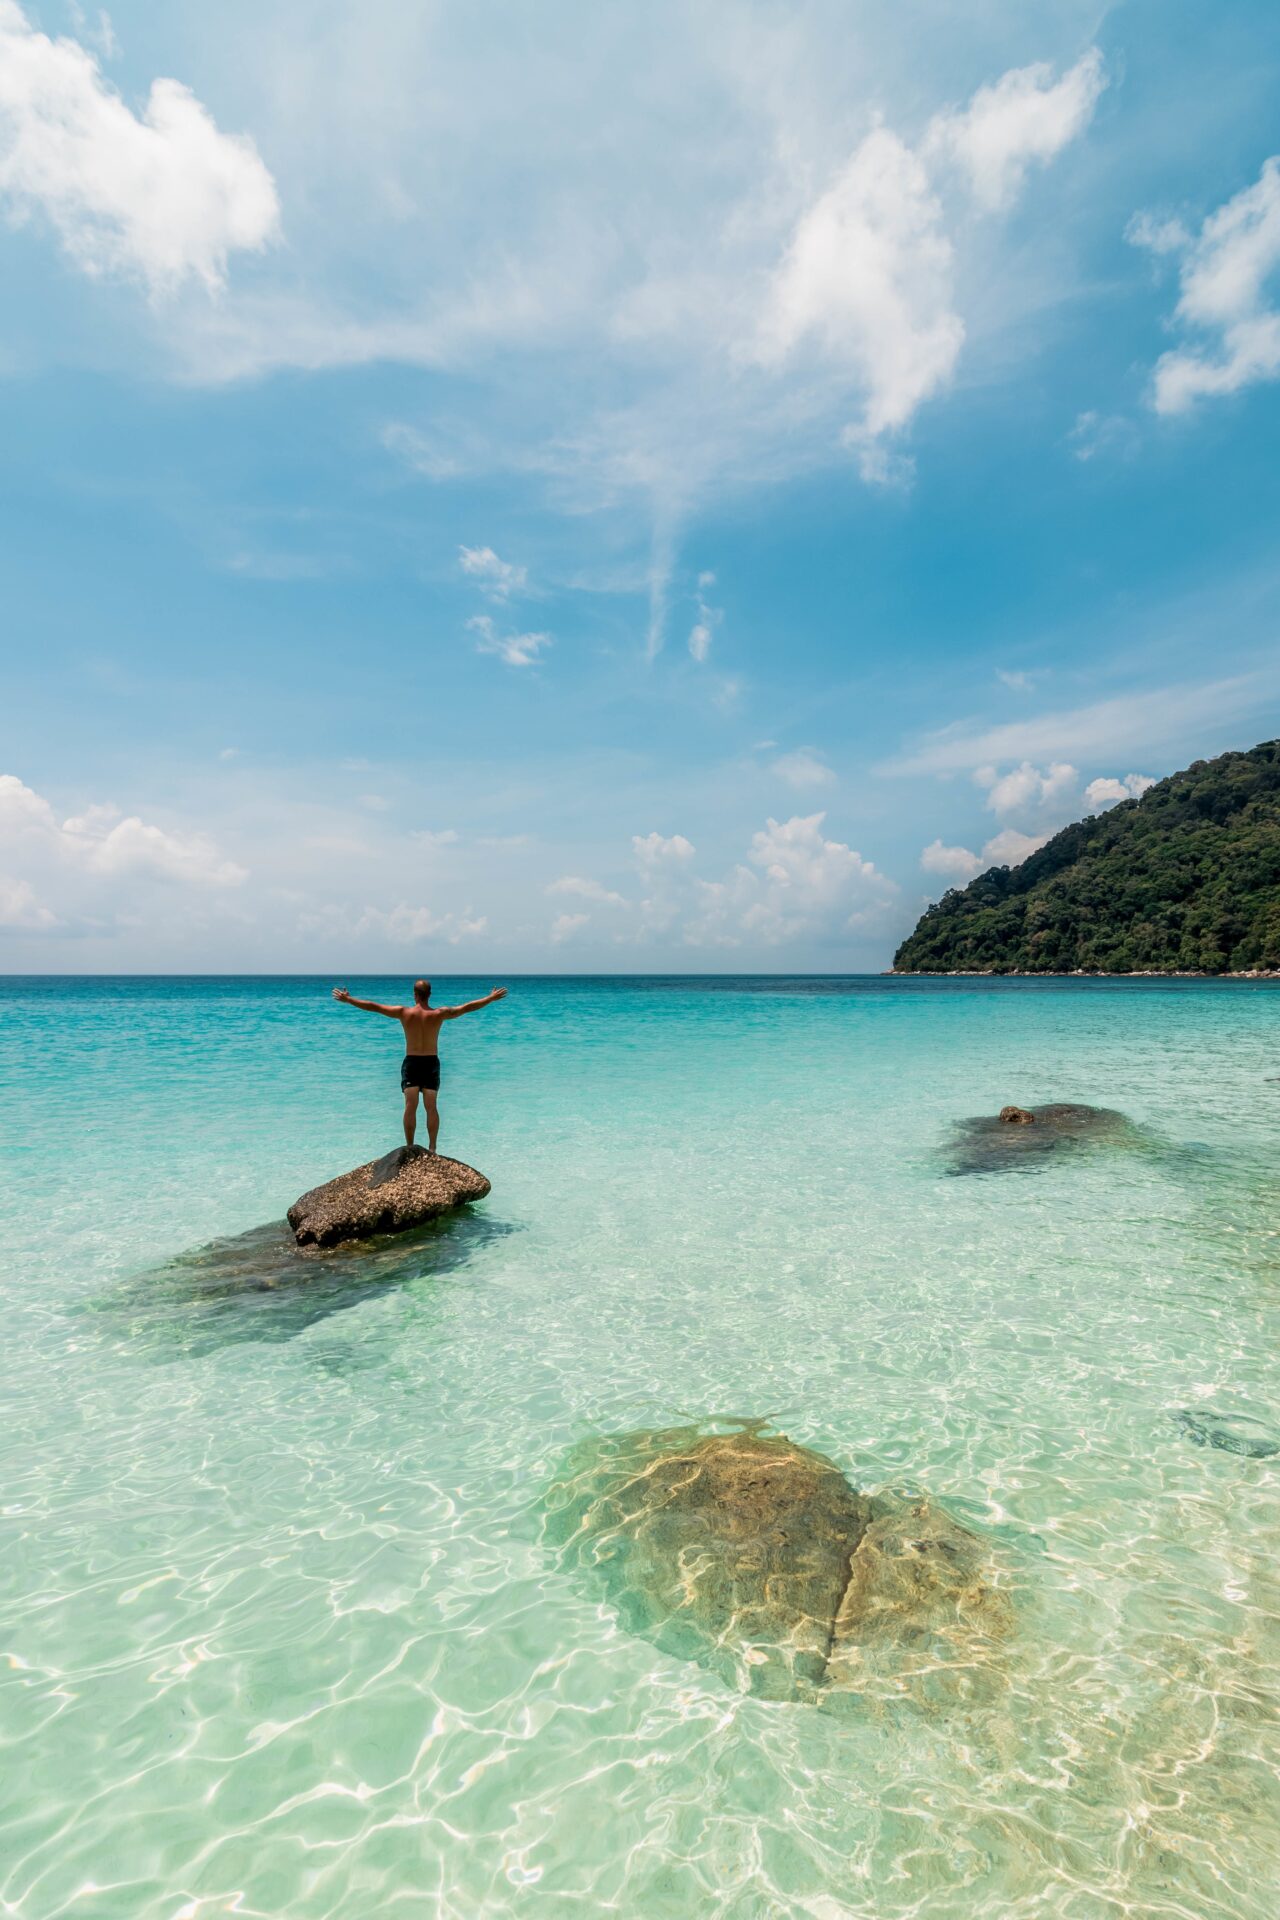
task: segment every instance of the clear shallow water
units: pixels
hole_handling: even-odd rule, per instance
[[[642,1919],[1272,1917],[1280,1884],[1280,1462],[1198,1444],[1179,1411],[1232,1414],[1280,1437],[1280,1079],[1280,991],[1244,982],[531,981],[446,1034],[442,1147],[484,1168],[495,1190],[471,1217],[365,1262],[336,1260],[302,1286],[256,1287],[281,1261],[270,1232],[242,1241],[229,1259],[172,1268],[172,1255],[270,1223],[303,1188],[392,1144],[398,1135],[397,1032],[303,980],[41,982],[0,981],[0,1297],[6,1341],[0,1464],[0,1911],[27,1919],[172,1920],[616,1914]],[[1017,1617],[997,1698],[933,1713],[886,1689],[851,1717],[753,1700],[632,1636],[546,1549],[539,1499],[569,1449],[595,1433],[758,1415],[833,1457],[860,1488],[921,1488],[985,1533]],[[948,1178],[943,1148],[956,1117],[1061,1099],[1115,1106],[1159,1137],[1141,1151],[1054,1158],[1036,1172]]]

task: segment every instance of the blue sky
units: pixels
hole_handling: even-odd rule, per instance
[[[1280,13],[1268,4],[743,4],[621,8],[308,3],[84,7],[0,3],[0,368],[4,688],[0,717],[0,969],[35,970],[533,971],[881,968],[929,898],[1155,776],[1279,733]]]

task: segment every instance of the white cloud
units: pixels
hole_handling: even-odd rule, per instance
[[[1009,689],[1022,692],[1031,691],[1034,684],[1034,676],[1026,671],[997,669],[996,678]]]
[[[483,654],[494,654],[512,667],[525,667],[537,664],[539,652],[553,644],[553,637],[547,632],[517,633],[500,633],[490,615],[476,615],[467,621],[468,629],[477,634],[476,651]]]
[[[473,915],[470,911],[438,913],[424,906],[413,907],[402,901],[391,909],[365,908],[350,931],[357,937],[376,936],[402,945],[427,939],[442,940],[451,946],[484,933],[488,927],[487,917]]]
[[[50,909],[39,903],[29,882],[0,874],[0,931],[41,931],[53,929],[58,923],[57,918]]]
[[[1049,834],[1031,835],[1012,828],[1006,828],[983,845],[982,864],[984,868],[996,865],[1018,866],[1048,842]]]
[[[975,783],[988,788],[985,806],[1000,816],[1029,809],[1059,809],[1075,791],[1078,776],[1074,766],[1065,762],[1055,762],[1044,773],[1026,760],[1020,766],[1000,776],[993,767],[981,767],[974,773]]]
[[[1087,410],[1079,414],[1067,437],[1074,456],[1079,462],[1087,462],[1099,456],[1130,456],[1135,452],[1138,442],[1138,434],[1133,422],[1123,415],[1104,415],[1094,410]]]
[[[454,845],[460,840],[457,831],[452,829],[442,830],[415,830],[409,835],[412,840],[430,849]]]
[[[964,336],[963,322],[951,308],[953,249],[923,162],[896,134],[882,125],[868,134],[833,182],[803,216],[773,280],[757,351],[763,364],[777,367],[804,345],[844,367],[865,392],[864,410],[853,433],[865,442],[905,424],[923,400],[951,376]]]
[[[1098,810],[1127,799],[1139,797],[1157,782],[1152,777],[1131,773],[1122,778],[1098,778],[1090,782],[1085,789],[1084,797],[1091,809]]]
[[[1179,218],[1161,218],[1146,212],[1140,212],[1131,219],[1126,230],[1126,237],[1130,243],[1160,255],[1182,251],[1192,244],[1193,235]]]
[[[837,777],[833,769],[824,761],[816,750],[808,747],[802,747],[780,757],[771,763],[771,771],[796,789],[810,789],[835,784]]]
[[[920,865],[924,871],[961,880],[968,880],[983,869],[983,861],[981,857],[963,846],[946,846],[939,837],[921,852]]]
[[[462,545],[459,549],[459,562],[463,571],[478,582],[485,591],[495,598],[505,599],[514,592],[523,590],[527,584],[527,570],[525,566],[502,561],[491,547],[470,548]]]
[[[876,767],[878,774],[895,776],[971,771],[994,765],[1012,760],[1056,758],[1070,754],[1089,761],[1153,751],[1167,744],[1174,745],[1203,734],[1206,727],[1253,716],[1280,692],[1280,681],[1274,671],[1264,670],[1212,682],[1154,687],[1084,707],[1051,712],[976,731],[958,724],[926,737],[914,748]]]
[[[374,793],[367,793],[357,796],[357,804],[370,812],[385,812],[389,810],[390,803],[381,795]]]
[[[1094,47],[1055,84],[1051,67],[1044,62],[1006,72],[998,81],[978,89],[965,110],[935,116],[926,139],[926,153],[948,157],[965,172],[977,201],[990,211],[1008,206],[1020,188],[1031,163],[1045,164],[1081,133],[1090,120],[1096,101],[1107,84],[1100,52]]]
[[[1018,866],[1053,837],[1049,834],[1028,834],[1010,826],[987,840],[979,855],[962,846],[947,846],[939,839],[931,843],[921,854],[920,865],[925,871],[964,884],[996,865]]]
[[[32,27],[16,0],[0,0],[0,193],[18,219],[39,213],[51,223],[68,255],[89,275],[113,273],[142,279],[154,297],[172,292],[192,278],[214,293],[225,283],[229,255],[237,251],[261,251],[279,236],[279,208],[275,184],[250,138],[224,134],[188,88],[173,79],[155,79],[140,119],[103,77],[96,58],[71,38],[52,39]]]
[[[1202,398],[1232,394],[1256,382],[1280,377],[1280,315],[1269,290],[1280,264],[1280,155],[1264,162],[1258,179],[1210,214],[1194,237],[1177,221],[1157,221],[1145,214],[1137,216],[1127,231],[1132,242],[1161,254],[1181,254],[1180,292],[1173,319],[1184,327],[1207,336],[1205,346],[1184,345],[1162,355],[1155,368],[1152,401],[1157,412],[1168,415],[1185,412]]]
[[[582,913],[563,913],[553,921],[550,931],[551,944],[561,944],[589,922],[589,915]]]
[[[696,663],[703,664],[709,655],[715,630],[723,619],[723,610],[709,604],[706,598],[707,591],[715,584],[715,573],[703,570],[698,577],[696,600],[697,614],[688,639],[688,651]]]
[[[179,881],[198,886],[226,887],[239,885],[246,877],[246,869],[223,857],[205,836],[169,833],[132,815],[119,821],[104,834],[66,832],[67,843],[92,871],[109,876],[136,874]],[[68,830],[77,823],[67,822]]]
[[[654,831],[645,836],[632,835],[633,852],[642,872],[651,873],[660,868],[686,864],[694,858],[696,850],[689,840],[680,834],[665,837]]]
[[[626,904],[623,895],[607,889],[599,882],[588,878],[569,875],[550,883],[546,890],[548,894],[571,895],[602,904],[621,906]]]
[[[870,484],[905,485],[913,475],[912,462],[881,445],[883,436],[904,428],[921,404],[951,380],[966,332],[954,305],[955,244],[940,196],[958,174],[988,211],[1006,207],[1015,196],[1032,161],[1047,162],[1084,129],[1104,82],[1101,56],[1094,48],[1056,84],[1046,64],[1015,70],[976,92],[966,109],[934,116],[917,151],[883,123],[867,134],[831,183],[802,216],[773,279],[753,354],[759,364],[775,369],[804,351],[846,372],[864,394],[862,415],[846,427],[843,439],[859,456],[862,477]]]
[[[125,816],[114,805],[95,803],[60,822],[48,800],[12,775],[0,775],[0,866],[5,876],[0,885],[0,927],[33,932],[78,926],[88,918],[101,925],[142,910],[147,886],[176,884],[195,896],[237,888],[247,879],[246,869],[225,857],[211,840],[202,834],[164,829],[135,815]]]
[[[684,931],[690,945],[779,945],[804,937],[837,943],[883,916],[897,892],[896,886],[847,844],[824,837],[825,812],[780,822],[772,818],[753,836],[748,858],[758,873],[739,865],[725,882],[698,882],[697,903]]]

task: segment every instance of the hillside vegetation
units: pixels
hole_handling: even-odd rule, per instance
[[[1280,968],[1280,742],[1199,762],[1151,787],[1142,797],[1067,827],[1021,865],[993,869],[930,906],[894,958],[897,972],[1237,971]]]

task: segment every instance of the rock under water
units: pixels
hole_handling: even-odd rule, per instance
[[[1172,1416],[1194,1444],[1256,1459],[1270,1458],[1280,1454],[1280,1430],[1252,1413],[1238,1411],[1222,1412],[1207,1408],[1178,1410]]]
[[[691,1429],[637,1432],[596,1441],[577,1451],[548,1496],[548,1534],[573,1563],[601,1583],[625,1626],[671,1653],[709,1667],[736,1686],[767,1699],[822,1702],[875,1684],[884,1660],[929,1671],[963,1658],[971,1663],[1007,1629],[1007,1602],[991,1586],[980,1541],[927,1503],[869,1499],[851,1487],[833,1461],[784,1437],[747,1429],[708,1436]]]
[[[1101,1145],[1133,1145],[1141,1138],[1139,1131],[1121,1112],[1077,1103],[1055,1103],[1031,1109],[1005,1107],[998,1116],[979,1116],[956,1123],[948,1170],[958,1175],[1038,1167],[1051,1155]]]
[[[1005,1594],[993,1585],[981,1541],[927,1500],[895,1500],[890,1495],[873,1502],[876,1513],[851,1559],[850,1576],[835,1622],[824,1686],[829,1696],[885,1689],[910,1690],[933,1704],[956,1705],[988,1692],[993,1673],[992,1652],[1011,1630],[1011,1611]]]
[[[300,1247],[329,1247],[345,1241],[401,1231],[425,1223],[453,1209],[485,1197],[491,1191],[488,1179],[467,1164],[413,1147],[401,1147],[304,1193],[288,1210],[287,1219]]]

